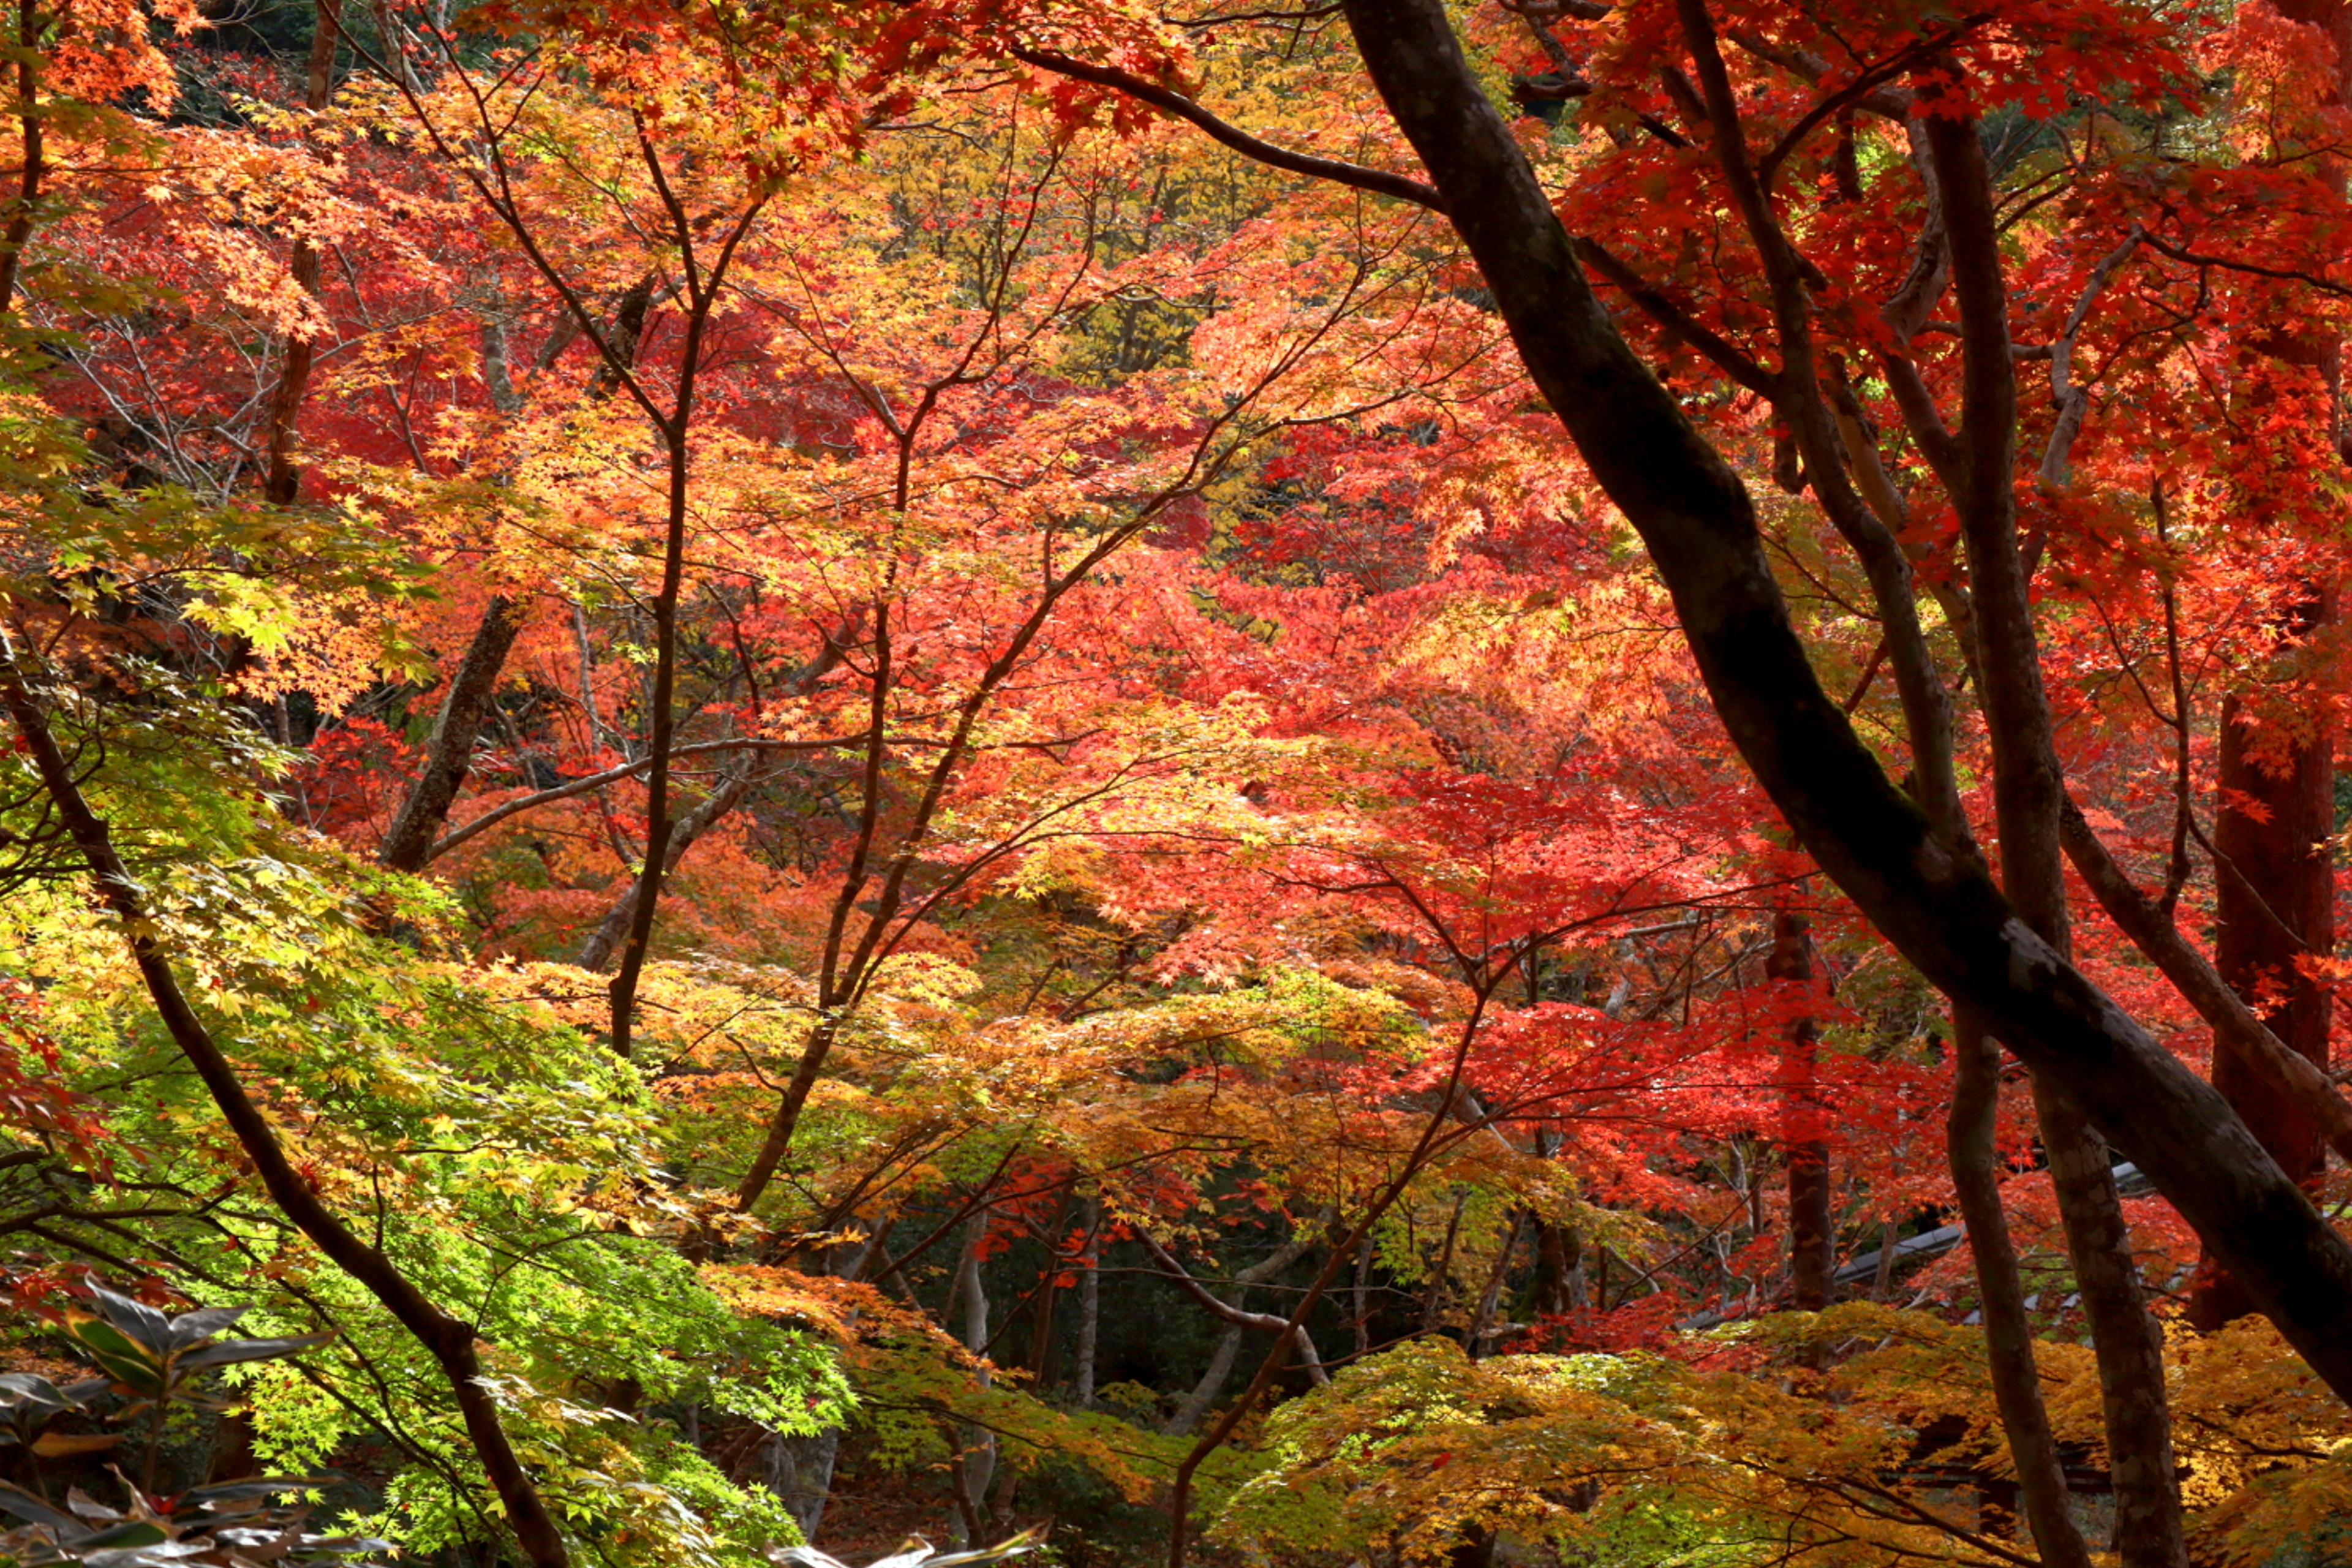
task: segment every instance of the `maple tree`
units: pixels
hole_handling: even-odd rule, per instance
[[[13,26],[0,294],[7,755],[0,760],[0,1177],[16,1557],[82,1562],[107,1545],[46,1500],[126,1488],[139,1550],[252,1551],[198,1513],[273,1484],[299,1551],[684,1567],[943,1536],[1091,1562],[2254,1563],[2334,1561],[2352,1510],[2352,1254],[2338,1229],[2352,1117],[2330,1071],[2346,442],[2341,374],[2352,8],[2326,0],[2185,12],[2109,0],[2013,0],[1964,16],[1825,0],[1374,0],[1159,16],[1106,4],[465,8],[321,1],[230,18],[179,5],[20,6]],[[178,1331],[138,1303],[248,1313],[265,1351],[173,1382],[86,1324]],[[145,1425],[138,1481],[105,1478],[110,1418]],[[114,1393],[58,1382],[96,1344]]]

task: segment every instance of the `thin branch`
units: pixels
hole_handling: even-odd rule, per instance
[[[1009,51],[1013,58],[1045,71],[1113,89],[1187,121],[1229,149],[1270,166],[1402,200],[1441,213],[1446,209],[1435,188],[1412,177],[1284,148],[1248,133],[1202,107],[1192,99],[1126,71],[1076,60],[1056,53],[1016,47]]]

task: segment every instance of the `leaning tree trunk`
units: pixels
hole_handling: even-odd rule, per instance
[[[378,852],[383,865],[409,873],[422,870],[472,763],[473,752],[491,709],[500,675],[521,625],[520,608],[501,595],[488,599],[481,620],[446,694],[427,745],[425,762]]]

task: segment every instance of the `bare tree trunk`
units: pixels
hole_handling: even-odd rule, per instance
[[[1871,1291],[1871,1300],[1882,1302],[1886,1297],[1891,1284],[1898,1240],[1898,1226],[1891,1221],[1881,1226],[1881,1247]]]
[[[1533,1310],[1538,1316],[1558,1316],[1590,1305],[1580,1236],[1574,1228],[1540,1220],[1536,1223],[1537,1281]]]
[[[1465,1339],[1465,1351],[1474,1361],[1488,1353],[1489,1341],[1495,1337],[1496,1318],[1511,1260],[1528,1219],[1526,1211],[1514,1211],[1496,1260],[1479,1297],[1477,1306]]]
[[[990,1341],[990,1308],[982,1276],[983,1254],[992,1210],[984,1204],[976,1209],[968,1226],[959,1279],[960,1294],[963,1309],[965,1344],[976,1354],[983,1353]],[[965,1426],[961,1436],[963,1451],[959,1471],[961,1488],[977,1516],[987,1497],[997,1458],[994,1433],[978,1426]],[[985,1370],[977,1373],[981,1388],[991,1384]],[[983,1530],[988,1521],[978,1516],[972,1522]]]
[[[785,1505],[806,1543],[814,1544],[827,1503],[841,1436],[837,1426],[813,1436],[769,1435],[761,1452],[763,1485]]]
[[[513,383],[510,334],[503,300],[498,298],[494,288],[489,308],[481,313],[479,321],[481,374],[486,392],[494,409],[509,416],[520,411],[524,400]]]
[[[1357,1356],[1360,1358],[1370,1352],[1369,1307],[1370,1277],[1374,1256],[1374,1239],[1368,1233],[1360,1242],[1355,1261],[1351,1284],[1352,1321]]]
[[[1080,1410],[1094,1408],[1099,1334],[1102,1204],[1099,1193],[1088,1198],[1084,1213],[1087,1235],[1082,1255],[1079,1285],[1079,1316],[1076,1332],[1075,1403]]]
[[[471,763],[472,754],[490,708],[501,670],[522,624],[520,607],[502,595],[494,595],[486,606],[483,617],[449,686],[427,744],[425,763],[380,847],[379,859],[386,867],[413,873],[422,869]]]
[[[265,495],[271,503],[289,506],[299,498],[299,474],[293,459],[298,418],[315,363],[315,345],[310,331],[289,334],[279,379],[273,392],[268,416]],[[331,102],[332,68],[340,36],[340,8],[334,0],[314,0],[314,35],[307,61],[304,105],[314,113],[325,110]],[[294,241],[289,258],[289,276],[302,293],[315,301],[320,289],[321,255],[316,241],[304,237]]]
[[[624,385],[621,366],[634,367],[638,360],[645,325],[653,301],[657,277],[650,272],[619,297],[605,337],[613,355],[601,361],[592,378],[587,395],[593,400],[607,400]]]
[[[1162,1430],[1166,1436],[1189,1436],[1215,1402],[1228,1380],[1238,1357],[1244,1330],[1237,1323],[1227,1328],[1217,1343],[1206,1370]]]
[[[1820,1135],[1821,1111],[1816,1079],[1817,1021],[1808,1015],[1791,1021],[1782,1068],[1782,1103],[1790,1135],[1786,1138],[1790,1233],[1791,1304],[1798,1310],[1822,1311],[1828,1304],[1834,1250],[1834,1233],[1832,1216],[1832,1177],[1827,1143]],[[1801,983],[1811,979],[1808,937],[1810,921],[1785,908],[1774,912],[1773,944],[1765,971],[1773,980]]]
[[[2105,1141],[2057,1086],[2038,1077],[2034,1083],[2037,1116],[2084,1311],[2098,1355],[2116,1514],[2114,1544],[2126,1567],[2175,1568],[2187,1563],[2179,1487],[2174,1467],[2160,1328],[2145,1305]]]
[[[1996,1134],[2000,1084],[2000,1049],[1974,1009],[1963,1005],[1954,1008],[1956,1081],[1947,1125],[1948,1157],[1977,1277],[1990,1382],[2035,1542],[2050,1568],[2090,1568],[2088,1549],[2071,1515],[2060,1454],[2044,1408],[2019,1269],[2001,1201]]]
[[[1242,1343],[1244,1325],[1234,1321],[1221,1339],[1202,1378],[1163,1430],[1167,1436],[1189,1435],[1215,1403],[1232,1372]],[[1234,1273],[1235,1289],[1228,1300],[1233,1307],[1240,1307],[1250,1287],[1275,1278],[1304,1256],[1314,1245],[1312,1237],[1299,1237],[1287,1241],[1265,1258]]]

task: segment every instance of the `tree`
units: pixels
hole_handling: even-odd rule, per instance
[[[2290,23],[2084,5],[1936,18],[1686,4],[1202,15],[941,5],[751,15],[339,8],[175,43],[105,35],[127,64],[83,79],[76,35],[32,18],[11,381],[5,963],[0,1087],[26,1125],[0,1171],[20,1355],[95,1288],[258,1311],[274,1334],[338,1333],[162,1430],[158,1479],[345,1466],[365,1532],[413,1552],[715,1566],[922,1525],[975,1546],[1053,1521],[1072,1556],[1182,1562],[1198,1542],[1477,1563],[1510,1540],[1643,1561],[1769,1538],[1827,1560],[2015,1562],[2121,1557],[2149,1564],[2321,1548],[2340,1498],[2346,1254],[2326,1219],[2352,1117],[2307,1050],[2335,972],[2260,918],[2294,900],[2304,948],[2332,919],[2318,786],[2337,688],[2331,372],[2344,204],[2321,156],[2338,110]],[[2170,1302],[2201,1240],[2273,1318],[2191,1331]],[[2084,1542],[2067,1501],[2090,1475],[2117,1497],[2116,1540]],[[21,1460],[26,1483],[95,1479],[70,1447]]]

